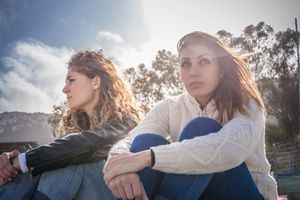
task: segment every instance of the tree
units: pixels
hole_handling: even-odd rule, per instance
[[[66,102],[65,102],[58,105],[54,105],[53,108],[51,115],[48,118],[48,123],[51,125],[52,129],[52,133],[54,137],[56,137],[60,136],[61,132],[60,127],[60,122],[67,106]]]
[[[267,112],[278,120],[280,128],[282,126],[286,135],[285,140],[299,135],[300,127],[300,113],[298,96],[297,75],[295,49],[295,38],[296,34],[294,30],[289,29],[275,33],[272,27],[262,22],[261,22],[256,25],[250,25],[245,28],[240,37],[233,37],[233,35],[223,30],[218,32],[218,35],[226,41],[232,47],[242,54],[245,53],[250,55],[244,58],[249,64],[254,74],[263,97],[266,104]]]
[[[145,111],[148,112],[151,107],[157,102],[171,95],[176,95],[181,93],[183,89],[180,79],[179,72],[179,64],[177,56],[168,51],[164,50],[160,50],[152,63],[151,68],[147,68],[144,64],[140,64],[137,68],[131,68],[127,69],[124,73],[125,77],[130,84],[137,100]]]
[[[240,36],[236,37],[229,33],[224,30],[220,31],[217,33],[226,43],[237,51],[241,54],[245,54],[244,60],[249,63],[251,71],[252,71],[256,80],[265,76],[268,75],[268,71],[270,62],[272,62],[271,53],[272,53],[271,48],[275,40],[275,35],[274,30],[271,26],[266,24],[264,22],[260,22],[256,25],[250,25],[245,28]]]
[[[295,43],[294,39],[296,34],[292,29],[288,29],[285,31],[281,31],[275,34],[275,41],[269,51],[270,60],[268,70],[268,75],[265,75],[265,80],[272,79],[273,85],[264,81],[262,87],[269,93],[267,101],[269,105],[269,112],[273,115],[278,119],[280,125],[283,125],[287,136],[286,139],[290,139],[299,135],[300,127],[300,111],[298,89],[297,71],[295,51]]]

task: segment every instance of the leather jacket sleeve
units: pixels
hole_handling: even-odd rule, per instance
[[[137,124],[128,118],[124,118],[122,121],[117,119],[111,119],[97,128],[92,131],[84,131],[77,133],[70,134],[62,138],[58,139],[51,143],[44,145],[38,147],[27,152],[26,153],[26,163],[33,175],[35,175],[43,172],[57,169],[72,165],[90,162],[95,162],[106,158],[109,151],[112,146],[121,139],[125,137],[127,133]]]

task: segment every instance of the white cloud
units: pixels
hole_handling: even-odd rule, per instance
[[[126,69],[130,67],[136,67],[140,64],[142,63],[149,67],[151,66],[152,60],[154,60],[158,50],[161,50],[152,43],[144,43],[138,48],[129,45],[125,45],[117,48],[112,49],[110,53],[114,59],[118,61],[118,65],[122,70]],[[113,56],[116,55],[116,57]]]
[[[4,65],[8,68],[8,72],[0,75],[0,112],[9,111],[40,112],[44,112],[48,113],[52,111],[52,106],[61,102],[64,100],[64,96],[61,91],[64,85],[64,81],[67,70],[67,62],[73,52],[73,50],[65,48],[58,48],[50,47],[42,43],[35,40],[30,40],[28,41],[20,41],[16,43],[9,57],[3,58]]]
[[[157,52],[151,45],[150,43],[146,43],[142,44],[138,47],[134,47],[133,45],[123,43],[118,45],[110,45],[94,43],[91,48],[96,50],[101,49],[102,49],[105,56],[106,56],[113,59],[112,60],[114,64],[118,69],[121,74],[125,69],[132,67],[136,67],[140,64],[143,63],[147,66],[151,66],[151,61],[154,60],[155,56]]]
[[[118,33],[114,33],[107,31],[99,31],[97,35],[97,38],[101,40],[103,39],[106,40],[111,41],[116,43],[120,43],[124,41],[123,40],[120,35],[116,34]]]

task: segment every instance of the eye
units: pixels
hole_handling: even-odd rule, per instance
[[[186,68],[191,66],[191,62],[187,61],[183,61],[180,66],[182,68]]]
[[[76,80],[73,78],[68,78],[65,82],[66,84],[70,84]]]
[[[199,64],[202,65],[207,65],[211,63],[211,60],[208,58],[204,58],[206,57],[202,58],[199,60]]]

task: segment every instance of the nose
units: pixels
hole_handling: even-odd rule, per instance
[[[189,75],[193,77],[194,76],[199,76],[201,73],[199,67],[196,63],[192,63],[189,71]]]
[[[62,91],[65,95],[69,90],[68,84],[65,84],[65,85],[62,90]]]

